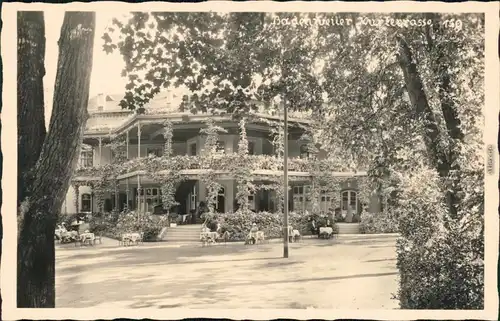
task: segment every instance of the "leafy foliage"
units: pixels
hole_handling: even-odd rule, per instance
[[[222,186],[217,180],[217,176],[214,170],[214,165],[224,153],[224,151],[218,149],[219,139],[219,134],[227,132],[224,128],[217,126],[212,118],[208,118],[206,122],[206,127],[201,129],[200,133],[205,136],[205,143],[201,154],[201,165],[204,171],[200,178],[200,179],[204,184],[207,190],[207,206],[210,213],[214,213],[217,202],[217,198]],[[231,168],[229,166],[225,168]]]
[[[249,198],[251,194],[255,191],[255,187],[252,181],[252,171],[251,167],[247,166],[249,158],[248,157],[249,152],[248,149],[248,142],[246,132],[246,119],[242,118],[239,123],[240,131],[238,146],[238,150],[237,154],[239,159],[239,163],[234,163],[233,168],[237,185],[236,199],[240,209],[244,211],[249,209]]]
[[[398,203],[400,211],[399,228],[401,234],[405,237],[398,240],[398,267],[401,272],[401,284],[398,295],[402,306],[417,308],[424,305],[429,308],[440,308],[455,309],[459,308],[480,309],[483,305],[484,278],[483,273],[484,237],[480,209],[470,208],[468,213],[460,220],[455,220],[449,216],[445,198],[440,190],[440,183],[438,175],[432,170],[421,168],[417,168],[409,174],[401,176],[402,194]]]
[[[359,228],[360,228],[360,233],[365,234],[393,233],[398,232],[398,225],[397,217],[393,211],[387,210],[377,213],[362,212],[361,217]]]
[[[165,228],[167,220],[165,218],[145,213],[137,213],[133,211],[124,211],[120,213],[98,213],[93,215],[89,222],[90,226],[90,232],[119,240],[124,233],[133,233],[144,232],[144,241],[157,241],[157,237],[164,226]]]
[[[122,107],[139,108],[163,87],[185,85],[192,93],[184,108],[196,112],[216,111],[240,114],[256,108],[255,101],[264,102],[267,109],[275,110],[284,102],[290,110],[308,110],[317,124],[321,145],[331,153],[346,161],[349,168],[368,168],[370,179],[362,184],[364,199],[375,191],[397,221],[401,237],[398,246],[398,264],[401,276],[399,297],[402,308],[480,308],[482,303],[484,203],[482,141],[484,94],[484,16],[479,14],[438,14],[400,13],[387,17],[376,14],[335,14],[337,18],[350,19],[351,24],[321,23],[335,19],[334,14],[315,13],[134,13],[128,23],[114,22],[118,29],[118,41],[105,34],[106,50],[121,50],[126,63],[124,73],[130,80]],[[295,24],[274,23],[276,19],[300,22]],[[280,146],[274,165],[279,167]],[[322,167],[314,167],[311,171],[320,172]],[[284,193],[277,188],[279,198]]]
[[[252,224],[256,224],[259,229],[265,233],[266,238],[279,238],[283,237],[283,215],[278,212],[274,213],[268,212],[254,212],[246,210],[239,210],[233,213],[224,213],[218,214],[217,219],[221,227],[222,232],[226,231],[230,232],[230,239],[236,241],[244,240],[252,228]],[[310,220],[314,218],[321,227],[326,221],[326,217],[321,217],[314,214],[308,214],[300,212],[289,212],[289,224],[295,229],[299,230],[302,235],[310,234]]]

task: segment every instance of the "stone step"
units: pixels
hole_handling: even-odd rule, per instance
[[[168,227],[168,229],[172,229],[187,230],[201,230],[202,226],[200,225],[178,225],[174,227]]]
[[[183,237],[198,238],[200,237],[200,233],[192,234],[188,234],[172,233],[168,233],[164,235],[164,238],[170,238]]]
[[[337,223],[339,234],[359,234],[360,232],[359,223]]]
[[[200,237],[201,225],[182,225],[180,226],[172,227],[168,227],[162,238],[164,241],[173,242],[198,242]]]

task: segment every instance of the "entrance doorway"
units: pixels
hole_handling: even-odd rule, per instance
[[[342,217],[346,220],[344,221],[351,224],[352,220],[353,215],[357,214],[358,208],[357,192],[353,190],[346,190],[342,192],[342,198],[341,209]]]
[[[217,199],[216,211],[219,213],[224,213],[225,211],[225,191],[224,187],[221,187],[219,190],[218,194]]]

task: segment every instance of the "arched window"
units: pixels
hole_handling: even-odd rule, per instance
[[[81,212],[91,212],[91,195],[87,193],[81,195]]]
[[[341,192],[341,211],[343,212],[347,212],[349,208],[350,208],[353,213],[357,213],[357,208],[358,204],[357,197],[357,192],[353,190],[346,190]]]

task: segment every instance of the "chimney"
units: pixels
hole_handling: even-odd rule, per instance
[[[97,110],[100,111],[104,111],[105,109],[106,101],[104,93],[99,93],[97,97]]]

